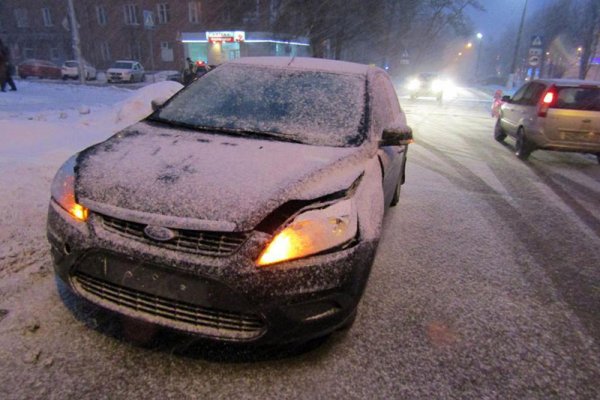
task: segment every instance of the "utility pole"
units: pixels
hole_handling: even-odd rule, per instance
[[[479,71],[480,67],[480,63],[483,41],[482,43],[483,34],[481,33],[477,33],[476,38],[477,36],[478,42],[477,58],[476,65],[476,71],[475,75],[476,79],[479,79],[480,75]]]
[[[78,27],[73,0],[68,0],[68,11],[71,28],[72,40],[72,46],[74,53],[75,58],[78,64],[78,72],[79,80],[81,84],[85,84],[86,80],[84,66],[81,54],[80,44],[80,40]]]
[[[528,0],[525,0],[519,28],[517,38],[516,44],[514,50],[512,63],[510,71],[509,86],[512,87],[514,83],[514,79],[516,74],[516,70],[517,60],[523,28],[525,19]]]

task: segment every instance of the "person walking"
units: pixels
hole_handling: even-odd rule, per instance
[[[183,72],[183,83],[185,87],[194,81],[196,72],[196,67],[193,61],[188,57],[186,59],[186,65]]]
[[[4,44],[0,38],[0,83],[1,89],[4,93],[7,81],[8,71],[8,60],[9,62],[8,48]]]
[[[17,90],[14,80],[12,78],[15,68],[11,61],[10,52],[9,48],[3,43],[0,38],[0,52],[5,61],[5,70],[4,72],[5,76],[3,80],[0,80],[1,89],[3,92],[6,91],[6,83],[10,86],[12,92]]]

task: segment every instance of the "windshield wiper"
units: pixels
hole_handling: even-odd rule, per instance
[[[198,125],[177,121],[169,120],[154,116],[149,116],[147,120],[171,126],[207,132],[207,133],[216,132],[239,137],[253,137],[263,139],[288,142],[302,144],[304,144],[304,142],[281,133],[260,131],[249,130],[221,127]]]

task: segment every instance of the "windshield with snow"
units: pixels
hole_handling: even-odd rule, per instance
[[[133,68],[133,64],[128,62],[115,62],[112,66],[111,68],[122,69],[131,69]]]
[[[359,145],[364,139],[365,133],[362,128],[365,82],[363,77],[329,73],[234,65],[224,65],[213,71],[178,95],[151,119],[185,125],[205,130],[220,130],[247,135],[252,133],[267,134],[275,139],[292,140],[307,144],[343,147]]]

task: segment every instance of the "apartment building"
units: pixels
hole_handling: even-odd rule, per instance
[[[141,61],[147,70],[180,70],[186,57],[215,64],[237,57],[255,55],[310,55],[308,39],[273,33],[272,28],[281,0],[243,0],[227,1],[205,0],[74,0],[83,57],[98,68],[108,68],[113,61],[119,59],[133,59]],[[73,57],[73,53],[67,0],[1,0],[0,5],[0,37],[8,44],[15,63],[28,58],[38,58],[60,63]]]

